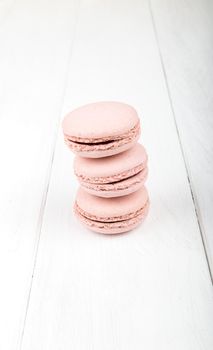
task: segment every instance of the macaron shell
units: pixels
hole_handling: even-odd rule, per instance
[[[104,158],[95,159],[87,158],[83,158],[76,156],[74,160],[74,171],[76,175],[80,180],[91,183],[106,183],[120,180],[120,174],[129,172],[130,170],[134,169],[138,166],[142,165],[146,166],[147,160],[147,154],[145,148],[141,144],[137,143],[132,148],[121,153],[110,157]],[[131,174],[127,174],[128,177],[134,174],[129,173]]]
[[[131,213],[134,213],[144,207],[148,199],[148,194],[146,189],[144,186],[139,190],[126,196],[111,198],[107,198],[97,197],[92,195],[88,193],[80,187],[77,193],[76,198],[76,204],[86,213],[90,215],[96,215],[96,217],[101,218],[106,221],[108,217],[112,221],[122,220],[122,217]]]
[[[141,188],[144,184],[147,178],[148,172],[148,168],[146,167],[145,169],[133,176],[124,180],[109,184],[96,184],[92,183],[81,182],[81,186],[82,186],[84,190],[93,195],[94,195],[107,198],[111,197],[115,197],[127,195],[136,191]]]
[[[126,232],[132,230],[137,227],[137,226],[143,222],[147,215],[149,210],[149,201],[147,201],[140,215],[121,221],[113,222],[101,222],[89,219],[80,214],[75,205],[74,210],[74,211],[79,220],[80,220],[85,227],[95,232],[105,234],[117,234]]]
[[[125,103],[108,101],[99,102],[88,104],[74,110],[70,113],[66,115],[63,121],[62,126],[65,135],[83,138],[89,138],[96,139],[94,138],[113,137],[118,136],[127,132],[135,126],[139,121],[138,115],[134,108]]]

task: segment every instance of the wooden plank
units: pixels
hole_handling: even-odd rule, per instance
[[[1,161],[0,184],[1,199],[0,204],[0,274],[1,278],[0,299],[0,327],[1,331],[0,342],[0,349],[17,349],[23,328],[33,270],[34,259],[40,234],[40,229],[51,167],[51,161],[54,143],[56,139],[56,132],[63,99],[64,90],[67,79],[66,74],[69,62],[76,18],[77,8],[77,1],[52,1],[41,0],[37,1],[5,1],[1,3],[0,30],[0,116],[0,157]]]
[[[208,257],[210,267],[213,274],[213,237],[212,233],[213,221],[212,209],[213,205],[213,186],[211,185],[213,176],[213,151],[212,144],[213,136],[212,121],[213,99],[213,70],[212,66],[213,48],[213,23],[212,18],[213,8],[213,4],[211,0],[181,1],[166,1],[161,2],[152,0],[151,5],[159,43],[169,87],[175,116],[183,148],[198,217]]]
[[[213,337],[211,324],[213,317],[213,307],[211,283],[179,143],[169,101],[147,2],[143,1],[105,1],[87,0],[82,3],[69,77],[69,81],[62,115],[78,105],[97,100],[119,100],[135,105],[141,117],[142,131],[141,141],[147,146],[150,171],[148,184],[151,200],[151,209],[147,221],[137,229],[128,234],[111,237],[96,234],[86,230],[75,220],[71,209],[77,187],[77,183],[72,172],[72,163],[73,157],[64,144],[61,128],[59,130],[39,249],[23,341],[22,350],[47,349],[79,350],[84,349],[161,350],[191,350],[212,349]]]

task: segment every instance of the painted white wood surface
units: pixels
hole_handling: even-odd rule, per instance
[[[77,14],[77,1],[39,1],[1,1],[0,6],[0,151],[1,167],[0,178],[0,282],[0,349],[11,350],[18,349],[24,325],[25,316],[33,270],[34,259],[37,247],[51,168],[51,160],[58,122],[61,110],[68,69]]]
[[[213,68],[212,64],[213,58],[213,3],[211,0],[163,1],[151,0],[151,7],[156,28],[157,34],[170,92],[175,115],[180,135],[195,201],[199,220],[208,256],[210,266],[213,274],[213,188],[212,184],[213,172]]]
[[[124,101],[134,105],[140,113],[142,126],[142,141],[148,149],[150,173],[148,184],[152,204],[149,217],[143,225],[129,234],[108,237],[92,233],[83,228],[74,218],[71,209],[77,186],[72,170],[73,155],[64,146],[61,130],[59,127],[50,183],[41,231],[41,235],[23,338],[21,350],[98,349],[194,350],[213,349],[213,335],[212,331],[213,313],[212,288],[202,243],[178,138],[175,126],[148,5],[147,1],[107,1],[87,0],[81,2],[80,13],[68,78],[68,84],[62,114],[79,105],[90,101],[107,99]]]

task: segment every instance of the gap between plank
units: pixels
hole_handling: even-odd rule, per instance
[[[213,285],[213,275],[211,269],[204,237],[204,228],[202,228],[200,216],[199,211],[199,207],[198,202],[196,199],[196,192],[193,188],[192,180],[191,180],[189,172],[189,166],[188,166],[181,139],[179,131],[178,126],[177,120],[174,108],[171,94],[167,75],[162,52],[160,45],[159,39],[155,22],[152,6],[151,0],[148,0],[148,3],[150,15],[157,47],[161,65],[162,70],[165,82],[167,92],[172,113],[176,131],[177,133],[179,144],[183,160],[186,172],[187,178],[194,207],[194,209],[199,230],[203,247],[206,260],[211,282]]]
[[[42,198],[39,214],[36,232],[37,232],[37,240],[35,244],[35,251],[33,261],[32,273],[30,282],[29,291],[27,296],[26,311],[25,309],[23,324],[20,339],[20,343],[17,349],[21,350],[23,343],[28,312],[33,284],[33,280],[35,271],[39,247],[41,236],[43,220],[46,206],[49,189],[52,172],[52,169],[55,155],[56,145],[58,134],[63,106],[68,82],[69,73],[71,62],[76,34],[79,20],[80,9],[81,5],[81,1],[79,1],[74,29],[74,33],[73,38],[71,41],[68,55],[67,66],[65,77],[64,87],[62,92],[61,105],[59,116],[56,122],[56,126],[54,135],[53,140],[52,148],[52,152],[50,156],[50,161],[47,170],[46,178]]]

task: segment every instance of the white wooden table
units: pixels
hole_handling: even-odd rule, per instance
[[[213,271],[213,90],[213,2],[209,0],[131,0],[53,0],[6,0],[0,2],[0,250],[0,350],[11,350],[213,350],[213,296],[210,270]],[[149,179],[147,184],[151,199],[151,210],[146,222],[132,233],[109,237],[87,231],[73,218],[72,209],[77,183],[72,172],[73,155],[64,145],[60,124],[64,114],[79,105],[100,100],[118,100],[134,105],[141,116],[142,130],[141,142],[146,146],[149,156]]]

